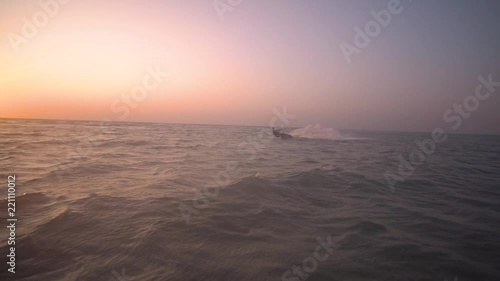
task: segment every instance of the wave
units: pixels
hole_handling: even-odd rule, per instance
[[[341,140],[354,139],[349,137],[344,136],[338,131],[332,128],[325,128],[319,124],[314,125],[309,125],[303,128],[296,129],[290,132],[290,135],[300,138],[318,139],[337,140]]]
[[[23,193],[22,195],[18,195],[15,197],[16,203],[19,207],[19,205],[25,206],[23,205],[36,204],[40,204],[50,202],[50,198],[44,194],[40,192],[35,192],[31,193]],[[7,201],[8,203],[8,198],[2,198],[2,202],[4,205]]]

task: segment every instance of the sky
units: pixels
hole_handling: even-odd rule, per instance
[[[247,0],[120,1],[76,0],[44,0],[38,1],[0,0],[0,118],[25,118],[126,121],[210,124],[267,125],[275,109],[287,108],[287,112],[295,116],[290,126],[317,124],[334,128],[400,131],[430,131],[437,127],[450,127],[455,123],[443,120],[443,114],[475,93],[479,75],[500,82],[500,20],[500,2],[495,0],[463,1],[400,0],[395,10],[397,0],[364,1],[302,0],[275,1]],[[459,126],[458,132],[500,134],[500,88],[487,99],[481,100]],[[369,38],[369,45],[355,44],[356,28],[362,30],[374,20],[372,12],[390,11],[393,6],[390,20]],[[342,44],[360,48],[346,59]],[[453,111],[448,117],[459,114]]]

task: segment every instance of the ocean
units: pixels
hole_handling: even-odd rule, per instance
[[[168,124],[156,123],[109,123],[76,121],[0,119],[0,167],[2,179],[0,221],[0,280],[87,280],[91,281],[172,280],[249,280],[342,280],[371,281],[375,280],[484,281],[500,280],[500,136],[449,134],[446,142],[434,143],[433,151],[409,168],[406,160],[418,146],[415,141],[429,138],[429,133],[408,133],[337,130],[319,126],[285,129],[294,139],[276,139],[267,127]],[[8,176],[15,176],[15,273],[8,272],[10,253],[7,204]],[[398,178],[395,184],[388,184],[387,173]],[[398,171],[403,164],[404,176]]]

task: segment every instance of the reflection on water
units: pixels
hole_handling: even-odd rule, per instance
[[[436,153],[392,194],[385,182],[384,171],[393,169],[399,155],[407,155],[417,134],[347,132],[315,127],[304,128],[293,131],[296,138],[284,141],[266,134],[253,149],[243,147],[263,129],[256,127],[118,123],[102,129],[97,122],[0,120],[0,166],[4,174],[17,174],[19,228],[17,232],[17,280],[281,280],[286,271],[298,266],[310,280],[451,280],[455,275],[460,280],[497,280],[500,276],[500,190],[500,138],[491,136],[451,136],[449,142],[438,147]],[[319,261],[314,272],[304,271],[303,261],[313,257],[319,238],[329,237],[336,246],[326,260]],[[1,253],[7,252],[6,234],[0,237]],[[294,273],[287,276],[288,280],[304,280]],[[2,281],[10,278],[5,269],[0,274]],[[6,212],[0,212],[1,222],[6,220]],[[4,265],[7,259],[2,253],[0,261]]]

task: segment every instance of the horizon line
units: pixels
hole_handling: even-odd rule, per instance
[[[265,125],[255,125],[233,124],[221,124],[199,123],[182,123],[159,121],[129,121],[111,120],[106,122],[115,123],[134,123],[157,124],[186,125],[193,125],[216,126],[231,126],[254,127],[270,127]],[[427,134],[432,133],[432,130],[428,131],[417,131],[395,130],[387,130],[367,129],[345,128],[331,128],[339,131],[345,130],[346,131],[360,131],[364,132],[387,133],[412,133]],[[15,120],[29,120],[52,121],[66,121],[89,122],[102,122],[102,120],[82,119],[68,119],[46,118],[32,118],[10,117],[0,117],[0,120],[8,119]],[[444,132],[448,135],[472,135],[495,136],[500,136],[500,132],[498,133],[484,133],[462,132]],[[304,128],[302,127],[313,126],[311,125],[304,126],[291,126],[287,128]]]

